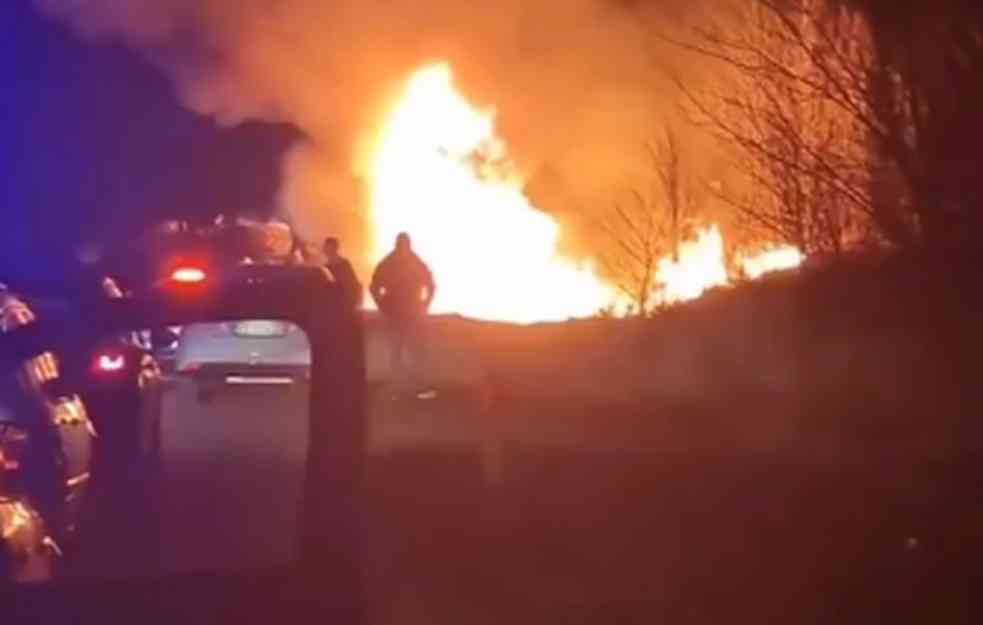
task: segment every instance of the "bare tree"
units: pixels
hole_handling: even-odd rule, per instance
[[[862,18],[847,10],[833,7],[824,0],[752,0],[738,3],[741,10],[724,23],[698,29],[695,43],[682,44],[721,63],[723,77],[716,87],[698,92],[682,81],[677,81],[700,120],[723,140],[744,182],[719,194],[721,199],[735,207],[743,225],[776,242],[790,243],[807,252],[838,252],[868,234],[870,223],[880,223],[871,194],[872,163],[870,109],[865,98],[868,87],[866,68],[870,65],[870,45]]]
[[[616,201],[611,213],[601,225],[611,241],[611,250],[601,257],[604,266],[623,296],[627,299],[634,314],[647,315],[657,309],[659,286],[657,276],[659,262],[668,256],[678,257],[679,241],[686,237],[685,226],[693,211],[695,198],[693,181],[684,165],[684,161],[676,134],[670,125],[666,125],[658,139],[645,145],[650,174],[647,184],[631,190],[629,202]]]
[[[629,304],[629,313],[644,315],[652,311],[656,289],[656,273],[659,259],[669,252],[670,225],[666,215],[647,197],[633,189],[631,206],[616,203],[609,218],[603,225],[612,243],[612,250],[601,256],[602,263],[617,287]]]
[[[669,211],[671,232],[671,250],[674,261],[678,261],[682,226],[693,201],[692,188],[692,181],[682,169],[680,149],[676,133],[668,123],[663,129],[663,135],[654,147],[649,146],[653,167],[661,187],[662,196]]]
[[[894,210],[900,222],[921,238],[923,244],[934,247],[972,243],[983,226],[983,210],[977,200],[983,192],[983,177],[978,175],[978,154],[983,138],[983,125],[979,113],[983,105],[983,5],[973,0],[917,0],[897,4],[884,0],[838,0],[844,4],[857,8],[867,17],[877,61],[870,70],[868,97],[876,124],[872,124],[879,169],[874,201],[887,212]]]

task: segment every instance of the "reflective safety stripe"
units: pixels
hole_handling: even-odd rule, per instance
[[[251,384],[266,385],[286,385],[293,384],[294,380],[290,377],[283,377],[245,376],[227,376],[225,381],[229,384],[240,384],[247,385]]]

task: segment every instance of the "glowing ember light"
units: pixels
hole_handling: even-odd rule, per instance
[[[763,251],[757,254],[744,257],[741,262],[741,267],[745,275],[751,279],[756,279],[769,272],[792,269],[800,266],[804,259],[804,255],[796,248],[792,246],[782,246]]]
[[[725,259],[723,238],[718,228],[714,225],[699,231],[695,240],[680,242],[678,260],[674,261],[672,257],[665,257],[659,261],[656,274],[657,281],[661,286],[657,299],[661,303],[668,304],[699,298],[707,289],[728,284],[728,277]]]
[[[613,291],[596,276],[591,266],[559,257],[557,250],[559,227],[553,219],[530,204],[508,158],[504,144],[495,134],[493,112],[477,110],[455,89],[448,64],[428,66],[414,74],[381,131],[372,162],[371,193],[375,262],[389,252],[399,231],[409,232],[415,249],[433,270],[437,284],[433,312],[455,312],[475,318],[524,322],[591,316],[613,299]]]

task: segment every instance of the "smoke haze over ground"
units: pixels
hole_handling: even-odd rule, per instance
[[[290,123],[307,138],[296,144],[284,161],[279,209],[290,215],[304,235],[314,239],[331,232],[346,238],[348,251],[363,265],[356,249],[367,249],[365,175],[371,144],[387,110],[407,77],[428,61],[449,60],[460,89],[476,106],[497,110],[497,123],[538,207],[555,214],[563,224],[568,249],[591,249],[590,229],[596,215],[642,170],[642,144],[655,136],[661,124],[675,114],[677,98],[664,69],[678,53],[656,40],[655,29],[670,29],[688,14],[682,2],[644,3],[627,0],[511,0],[477,4],[446,0],[348,0],[330,3],[310,0],[161,0],[129,4],[114,0],[35,0],[44,11],[68,22],[86,41],[121,41],[142,53],[173,80],[177,96],[189,108],[229,126],[253,120]]]

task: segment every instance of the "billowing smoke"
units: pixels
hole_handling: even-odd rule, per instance
[[[356,260],[366,238],[366,196],[363,182],[370,143],[403,80],[427,61],[448,59],[454,69],[457,83],[474,103],[497,110],[499,126],[538,206],[558,216],[564,224],[568,249],[590,249],[591,224],[599,211],[609,208],[614,194],[638,171],[642,145],[675,109],[676,96],[664,66],[674,52],[654,35],[655,28],[671,28],[689,2],[648,3],[632,0],[503,0],[481,3],[450,0],[299,0],[36,0],[43,10],[71,24],[86,40],[122,40],[172,77],[178,98],[189,108],[229,126],[249,119],[293,123],[306,137],[285,158],[279,209],[290,216],[304,235],[314,240],[330,232],[342,235]]]

